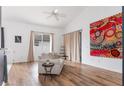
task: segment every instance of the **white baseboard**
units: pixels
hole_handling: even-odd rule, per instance
[[[2,86],[7,86],[9,84],[7,83],[3,82]]]

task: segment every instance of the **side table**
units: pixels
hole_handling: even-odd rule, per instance
[[[54,63],[48,62],[44,63],[41,65],[43,66],[45,71],[45,75],[44,80],[46,80],[46,77],[48,74],[51,78],[52,80],[52,76],[51,72],[54,65]]]

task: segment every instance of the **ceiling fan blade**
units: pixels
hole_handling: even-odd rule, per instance
[[[58,22],[59,20],[59,18],[56,14],[55,17]]]
[[[47,14],[51,14],[51,12],[47,12],[45,11],[42,13]]]
[[[53,16],[53,14],[49,14],[51,15],[47,16],[47,19]]]
[[[58,13],[57,15],[61,17],[66,17],[66,15],[64,14]]]

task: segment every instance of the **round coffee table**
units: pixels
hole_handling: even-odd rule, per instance
[[[42,65],[44,68],[45,72],[45,76],[44,80],[46,80],[46,76],[49,75],[51,78],[52,80],[52,76],[51,72],[54,65],[54,63],[48,62],[44,63]]]

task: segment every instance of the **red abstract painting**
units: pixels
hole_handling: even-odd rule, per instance
[[[110,57],[108,58],[122,58],[122,13],[117,14],[115,15],[101,20],[90,24],[90,54],[93,56]]]

